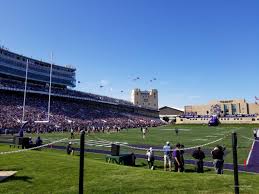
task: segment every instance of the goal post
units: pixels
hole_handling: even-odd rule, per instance
[[[50,111],[51,105],[50,107],[51,100],[51,96],[52,80],[53,63],[53,53],[52,51],[51,56],[50,70],[49,79],[49,83],[48,100],[47,116],[47,120],[37,121],[33,121],[36,123],[49,123],[50,119]],[[28,74],[29,65],[29,61],[27,58],[26,65],[26,69],[25,82],[24,91],[23,106],[22,121],[20,122],[25,123],[28,121],[25,121],[25,109],[27,94],[27,90]]]

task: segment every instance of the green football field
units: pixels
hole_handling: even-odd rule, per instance
[[[238,139],[238,158],[239,164],[243,164],[245,159],[246,160],[252,144],[253,133],[252,132],[254,128],[259,127],[259,125],[223,125],[216,127],[209,127],[206,125],[169,125],[156,128],[150,128],[147,134],[145,139],[143,139],[142,134],[139,128],[135,129],[124,130],[118,133],[114,132],[110,133],[91,133],[86,136],[86,140],[101,141],[101,140],[106,141],[115,142],[126,143],[135,147],[140,148],[147,148],[147,145],[158,148],[162,149],[163,145],[168,141],[170,142],[172,147],[177,143],[184,144],[185,148],[194,147],[200,145],[209,144],[201,148],[210,151],[217,145],[224,145],[226,148],[226,152],[225,161],[228,163],[234,162],[232,160],[232,142],[231,135],[233,131],[236,131]],[[40,135],[46,142],[50,142],[55,140],[70,137],[70,133],[53,133],[49,134],[44,134]],[[121,148],[122,152],[146,153],[145,151],[141,151],[137,149],[131,149],[126,146]],[[88,148],[109,150],[110,148],[99,146],[94,146],[94,145]],[[186,159],[191,158],[191,156],[187,153],[185,156]],[[175,132],[175,128],[179,129],[178,137]],[[211,156],[207,155],[206,160],[211,160]],[[76,133],[75,137],[77,140],[80,136]],[[162,152],[156,152],[156,155],[162,155]],[[215,141],[217,142],[211,144],[209,143]],[[36,135],[31,136],[36,138]],[[252,138],[250,140],[246,138]],[[216,140],[222,139],[223,139],[219,141]]]
[[[218,175],[214,174],[214,170],[210,168],[206,168],[204,174],[195,174],[193,165],[187,165],[185,173],[164,172],[162,162],[158,161],[154,164],[158,167],[154,171],[148,170],[145,159],[137,159],[137,167],[130,167],[114,164],[110,164],[106,163],[103,154],[86,153],[85,160],[85,193],[188,193],[233,193],[233,172],[229,171],[225,171],[224,175]],[[16,175],[0,183],[0,193],[78,193],[78,183],[79,161],[78,153],[73,156],[67,155],[64,150],[44,149],[40,151],[27,151],[22,153],[18,153],[5,155],[0,155],[0,170],[15,170],[19,172]],[[87,135],[86,140],[100,141],[123,142],[141,148],[151,144],[154,147],[162,147],[166,141],[170,141],[173,145],[178,142],[183,144],[187,147],[205,144],[223,138],[222,140],[204,147],[203,150],[211,150],[216,144],[225,145],[227,154],[225,160],[228,164],[232,162],[231,141],[230,135],[234,129],[238,135],[238,155],[239,163],[243,165],[243,160],[246,159],[252,142],[244,137],[252,138],[252,129],[259,126],[249,125],[222,125],[219,127],[209,127],[202,125],[172,125],[155,128],[151,128],[145,139],[143,139],[140,129],[131,129],[123,131],[119,133],[99,133]],[[239,173],[240,189],[241,193],[259,193],[259,182],[258,175],[247,173]],[[45,143],[51,142],[58,139],[69,137],[70,133],[53,133],[51,134],[40,134]],[[146,153],[144,151],[137,150],[121,146],[122,152]],[[5,144],[0,144],[0,152],[17,150]],[[106,150],[111,149],[107,147],[103,147],[99,145],[86,146],[88,148]],[[179,134],[177,137],[174,130],[176,126],[179,130]],[[211,156],[207,154],[206,161],[212,161]],[[184,158],[192,158],[187,153]],[[80,138],[77,133],[75,139]],[[156,155],[162,155],[158,151]],[[37,136],[33,134],[33,139]],[[61,143],[58,145],[66,145]],[[72,145],[77,147],[77,144]]]

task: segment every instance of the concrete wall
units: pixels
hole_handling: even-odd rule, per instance
[[[249,110],[249,114],[258,114],[259,116],[259,104],[251,103],[250,103],[248,108]]]

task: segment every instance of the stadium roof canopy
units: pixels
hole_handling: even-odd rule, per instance
[[[159,114],[162,115],[180,115],[184,113],[183,111],[173,108],[166,106],[162,107],[159,109]]]

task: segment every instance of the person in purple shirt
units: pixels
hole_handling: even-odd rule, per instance
[[[173,156],[175,168],[175,172],[180,172],[182,167],[181,158],[180,146],[182,146],[178,143],[177,142],[176,147],[173,151]]]
[[[25,126],[29,123],[28,122],[27,120],[26,122],[24,122],[18,133],[18,137],[24,137],[24,130]]]

